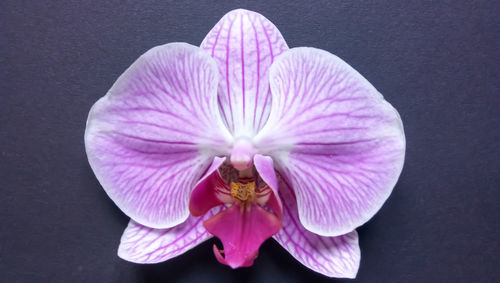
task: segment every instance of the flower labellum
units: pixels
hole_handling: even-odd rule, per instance
[[[381,207],[390,194],[402,170],[405,151],[405,139],[400,115],[367,80],[341,59],[325,51],[309,47],[289,48],[279,31],[269,20],[257,13],[239,9],[227,13],[208,34],[199,47],[184,43],[171,43],[153,48],[145,53],[120,76],[106,95],[96,102],[89,113],[85,135],[85,145],[90,165],[107,194],[131,220],[122,237],[117,255],[126,260],[139,263],[155,263],[167,260],[183,253],[213,236],[221,240],[222,250],[214,244],[213,250],[218,261],[233,268],[251,266],[258,255],[258,249],[265,240],[273,238],[305,266],[326,276],[354,278],[359,267],[360,253],[356,228],[368,221]]]

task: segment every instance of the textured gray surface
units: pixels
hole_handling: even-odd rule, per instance
[[[204,1],[185,3],[171,1],[1,1],[0,8],[0,246],[0,273],[2,282],[295,282],[331,280],[305,269],[273,241],[265,242],[253,268],[234,271],[216,262],[211,250],[212,240],[167,263],[145,266],[125,262],[115,255],[119,240],[128,220],[104,193],[87,163],[83,142],[86,115],[92,104],[107,91],[116,78],[141,54],[151,47],[168,42],[180,41],[198,45],[212,26],[229,10],[241,7],[257,11],[269,18],[281,31],[290,47],[313,46],[327,50],[343,58],[367,78],[401,113],[407,136],[407,156],[404,170],[395,191],[378,214],[359,230],[362,260],[357,282],[495,282],[500,276],[497,266],[500,249],[500,197],[499,146],[500,132],[499,5],[493,1],[303,1],[263,1],[235,3]]]

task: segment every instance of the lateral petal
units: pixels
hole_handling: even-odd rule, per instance
[[[85,136],[85,144],[89,162],[99,181],[109,196],[123,212],[139,223],[153,228],[168,228],[183,222],[189,215],[188,207],[189,195],[195,184],[209,165],[215,155],[228,153],[232,138],[224,126],[217,112],[216,92],[218,81],[217,67],[213,59],[198,47],[183,43],[174,43],[156,47],[145,53],[122,74],[106,95],[95,103],[89,114]]]
[[[360,264],[360,251],[358,241],[358,235],[356,231],[340,236],[333,237],[321,236],[313,233],[304,228],[300,222],[297,207],[297,203],[292,190],[283,180],[280,184],[280,194],[283,204],[283,228],[272,237],[289,252],[294,258],[307,267],[317,272],[330,277],[349,278],[355,278]]]
[[[267,19],[263,15],[247,10],[240,9],[231,11],[224,16],[207,35],[200,46],[210,53],[217,62],[221,79],[219,83],[219,91],[218,102],[222,116],[228,128],[235,137],[242,136],[252,137],[260,130],[266,121],[270,110],[271,97],[268,80],[269,68],[276,57],[288,48],[286,43],[278,29]]]
[[[273,107],[268,122],[254,141],[263,154],[271,155],[278,169],[294,189],[298,204],[299,217],[304,227],[315,233],[326,236],[342,235],[350,232],[370,219],[380,208],[390,194],[402,169],[405,150],[405,139],[401,119],[396,111],[368,81],[341,59],[325,51],[313,48],[294,48],[281,55],[273,65],[270,72],[270,81],[273,98]]]
[[[202,217],[194,217],[190,216],[185,222],[174,227],[163,229],[156,229],[144,226],[132,220],[131,219],[122,236],[118,252],[119,257],[131,262],[140,263],[156,263],[165,261],[182,254],[213,236],[204,229],[202,222],[219,212],[222,208],[215,208],[208,212]]]

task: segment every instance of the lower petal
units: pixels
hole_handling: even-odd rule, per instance
[[[203,224],[207,231],[221,240],[224,247],[223,251],[214,248],[215,255],[220,262],[235,268],[247,266],[251,266],[257,255],[260,245],[266,240],[278,232],[282,227],[281,221],[273,214],[254,204],[248,209],[244,208],[239,204],[235,204],[204,222]],[[224,257],[220,254],[223,253]]]
[[[283,220],[284,226],[273,238],[291,254],[294,258],[307,267],[314,271],[330,277],[351,278],[355,278],[360,264],[360,251],[358,241],[358,235],[356,231],[340,236],[330,237],[317,235],[309,231],[303,227],[299,219],[297,205],[295,197],[290,187],[284,182],[280,182],[280,194],[283,204]]]
[[[122,258],[128,261],[138,263],[156,263],[165,261],[184,253],[199,244],[212,237],[203,226],[203,221],[211,217],[220,211],[222,208],[215,208],[208,212],[202,217],[194,217],[190,216],[185,222],[174,227],[165,229],[156,229],[144,226],[132,220],[129,223],[122,236],[120,245],[118,251],[118,255]]]

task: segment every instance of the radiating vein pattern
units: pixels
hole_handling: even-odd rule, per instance
[[[281,178],[280,187],[280,194],[283,204],[283,222],[287,223],[274,237],[290,254],[300,262],[309,268],[315,271],[331,277],[341,277],[354,278],[359,267],[360,255],[357,232],[353,231],[345,235],[334,237],[326,237],[315,234],[305,229],[300,222],[298,214],[296,200],[292,190],[286,182]]]
[[[138,59],[116,82],[105,97],[101,98],[93,107],[89,115],[85,141],[90,164],[107,193],[126,214],[141,224],[153,227],[164,228],[180,223],[187,218],[189,193],[218,150],[223,153],[228,148],[232,138],[218,115],[212,115],[217,112],[216,91],[218,80],[218,73],[214,60],[197,47],[186,44],[176,43],[153,48]]]
[[[405,141],[400,117],[394,109],[367,80],[339,58],[327,52],[312,48],[295,48],[282,55],[271,68],[270,79],[273,102],[271,113],[267,124],[255,139],[258,147],[272,156],[276,161],[277,166],[290,183],[296,194],[300,218],[305,227],[319,234],[333,236],[348,233],[371,218],[388,197],[401,171],[404,157]]]
[[[276,57],[288,48],[280,32],[269,20],[257,13],[244,10],[236,10],[223,17],[209,33],[201,45],[217,62],[221,79],[218,90],[218,102],[221,115],[229,130],[233,133],[235,137],[244,136],[252,137],[261,129],[268,118],[271,104],[271,97],[268,78],[269,74],[269,68]]]
[[[118,252],[118,255],[122,258],[129,261],[139,263],[158,263],[172,258],[184,253],[199,244],[212,237],[203,226],[203,222],[219,212],[222,208],[218,207],[208,212],[202,217],[194,217],[190,216],[185,222],[172,228],[160,229],[155,229],[144,226],[132,220],[129,223],[122,236]]]

